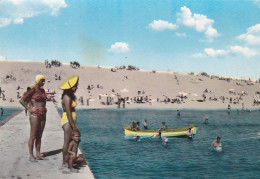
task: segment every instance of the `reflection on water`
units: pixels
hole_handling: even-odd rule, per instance
[[[255,178],[260,176],[260,172],[259,168],[260,162],[260,141],[257,140],[256,135],[257,131],[260,131],[260,111],[244,112],[239,112],[233,111],[229,114],[225,111],[181,111],[181,118],[176,117],[176,111],[172,110],[143,110],[138,109],[134,110],[77,110],[78,117],[77,122],[82,134],[81,141],[81,145],[87,157],[93,172],[96,178],[198,178],[209,178],[218,176],[218,178]],[[163,120],[169,128],[173,128],[186,126],[196,122],[198,127],[197,133],[192,141],[185,138],[169,138],[168,147],[164,147],[161,141],[150,139],[144,139],[140,142],[133,140],[125,140],[124,135],[123,126],[130,124],[131,121],[142,121],[145,117],[148,121],[149,128],[160,128]],[[210,150],[209,147],[212,141],[216,136],[220,136],[225,151],[219,153]],[[206,114],[209,119],[209,124],[204,124],[202,119]]]

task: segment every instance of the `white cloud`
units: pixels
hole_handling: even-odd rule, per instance
[[[13,24],[23,24],[24,20],[23,18],[17,18],[16,19],[15,18],[13,22],[15,23]]]
[[[235,55],[242,55],[247,58],[249,58],[253,57],[257,55],[257,51],[253,49],[249,49],[248,47],[244,47],[236,45],[237,46],[232,46],[228,47],[230,48],[230,53],[234,54]]]
[[[260,43],[260,24],[257,24],[248,28],[246,33],[244,34],[240,34],[242,35],[237,36],[237,39],[245,41],[248,45],[259,45]]]
[[[8,25],[11,23],[11,20],[7,18],[1,18],[0,16],[0,28]]]
[[[205,48],[204,51],[204,53],[196,53],[192,55],[193,57],[197,58],[212,57],[217,57],[217,58],[226,56],[229,53],[225,50],[221,49],[216,49],[216,50],[212,48]]]
[[[257,24],[253,26],[248,28],[247,31],[249,33],[259,33],[260,31],[260,24]]]
[[[247,47],[244,47],[236,45],[235,46],[231,46],[225,49],[216,49],[216,50],[212,48],[205,48],[203,53],[196,53],[191,56],[195,58],[196,58],[215,57],[219,58],[220,57],[225,57],[229,55],[234,55],[243,57],[247,58],[251,58],[259,54],[257,52],[255,49],[251,49]]]
[[[61,8],[66,8],[67,6],[66,2],[64,1],[66,0],[42,0],[42,3],[49,7],[51,10],[51,14],[53,15],[57,15],[58,13]]]
[[[0,0],[0,28],[8,25],[12,23],[17,24],[22,24],[24,23],[24,19],[29,18],[42,14],[49,14],[53,16],[56,16],[61,8],[66,8],[67,6],[65,0],[13,0]]]
[[[191,10],[185,6],[181,7],[181,13],[177,13],[178,17],[177,22],[191,28],[193,28],[197,31],[200,32],[204,32],[207,38],[211,39],[219,36],[217,30],[212,27],[214,20],[210,19],[207,18],[207,16],[199,14],[192,14]]]
[[[257,6],[258,4],[259,9],[260,7],[260,0],[254,0],[254,2]]]
[[[202,58],[206,57],[206,54],[202,53],[196,53],[191,55],[193,56],[191,57],[198,58]]]
[[[159,31],[168,30],[166,29],[170,30],[174,30],[178,28],[179,27],[175,24],[173,24],[167,21],[161,20],[154,20],[153,22],[149,24],[149,27],[153,29],[154,30]]]
[[[217,49],[217,50],[210,48],[205,48],[204,51],[207,56],[214,57],[219,57],[224,56],[228,53],[224,50],[222,49]]]
[[[123,42],[117,42],[113,44],[112,44],[109,50],[110,52],[117,53],[124,53],[129,51],[129,48],[127,43]]]
[[[179,33],[177,32],[175,33],[177,37],[186,37],[187,36],[186,33]]]

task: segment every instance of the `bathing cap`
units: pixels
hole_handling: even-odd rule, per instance
[[[35,79],[36,83],[37,83],[41,82],[39,81],[46,78],[42,75],[40,74],[39,74],[37,75],[36,75]]]

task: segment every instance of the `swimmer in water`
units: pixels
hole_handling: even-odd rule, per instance
[[[180,117],[180,110],[176,110],[177,116]]]
[[[135,140],[139,142],[141,141],[140,136],[138,136],[138,135],[134,137]]]
[[[260,132],[258,132],[257,135],[258,140],[260,141]]]
[[[214,148],[215,150],[220,151],[222,150],[222,144],[220,140],[221,139],[219,136],[214,140],[213,141],[210,146],[210,148]]]
[[[163,145],[167,147],[168,143],[168,138],[166,137],[164,137],[162,143]]]
[[[208,119],[205,115],[203,118],[203,120],[204,124],[208,124]]]

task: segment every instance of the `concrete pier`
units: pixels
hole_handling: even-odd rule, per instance
[[[46,156],[46,160],[37,160],[37,162],[31,162],[28,160],[29,156],[28,146],[28,142],[30,131],[29,117],[25,115],[24,111],[20,112],[20,113],[13,117],[6,123],[2,126],[0,126],[0,179],[4,178],[31,179],[37,178],[50,179],[71,179],[69,178],[78,179],[91,179],[95,177],[87,164],[79,169],[79,173],[72,173],[66,168],[62,168],[62,154],[61,150],[63,145],[63,131],[60,124],[60,116],[55,106],[52,102],[47,102],[47,117],[45,129],[42,136],[41,153],[44,153]]]

